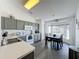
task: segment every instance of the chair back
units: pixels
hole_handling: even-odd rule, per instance
[[[53,34],[53,37],[56,37],[56,34]]]
[[[51,41],[51,38],[46,36],[45,38],[47,41]]]
[[[63,35],[60,36],[60,41],[63,42]]]

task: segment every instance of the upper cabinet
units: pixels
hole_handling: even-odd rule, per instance
[[[23,21],[12,18],[5,17],[1,17],[1,29],[12,30],[24,30],[25,26],[25,25],[30,26],[32,26],[37,32],[39,29],[39,24],[26,21]]]
[[[24,30],[24,25],[25,25],[24,21],[18,20],[17,21],[17,30]]]
[[[5,21],[5,29],[16,29],[16,20],[8,18],[6,18]]]
[[[29,22],[27,22],[26,20],[25,25],[32,26],[33,26],[33,23]]]
[[[1,17],[1,29],[5,29],[5,17]]]
[[[29,25],[29,23],[27,22],[25,22],[25,25]]]
[[[1,29],[8,29],[6,30],[11,29],[16,29],[16,20],[5,17],[1,17]]]

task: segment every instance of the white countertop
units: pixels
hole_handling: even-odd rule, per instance
[[[16,59],[24,56],[29,54],[35,50],[35,49],[36,48],[31,45],[23,41],[19,42],[11,44],[4,46],[0,47],[0,59]]]
[[[79,47],[74,46],[70,46],[68,47],[74,51],[79,53]]]

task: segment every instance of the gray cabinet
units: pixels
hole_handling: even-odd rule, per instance
[[[8,18],[5,18],[5,29],[16,29],[16,20]]]
[[[33,23],[31,22],[27,22],[26,20],[25,25],[33,26]]]
[[[25,25],[29,25],[29,23],[27,22],[25,22]]]
[[[5,17],[1,17],[1,29],[5,29]]]
[[[18,20],[15,20],[15,19],[11,17],[12,18],[5,17],[1,17],[1,29],[5,29],[8,30],[6,29],[13,30],[24,30],[24,26],[26,25],[30,26],[34,26],[32,27],[36,30],[34,31],[39,31],[39,24],[30,22]]]
[[[24,25],[25,25],[24,21],[17,20],[17,30],[24,30]]]
[[[31,25],[34,25],[30,22],[27,22],[26,20],[25,25],[33,26]]]
[[[34,59],[34,51],[29,54],[21,58],[17,58],[20,59]]]
[[[22,41],[17,38],[12,38],[14,39],[9,39],[7,40],[7,44],[11,44],[14,43]]]
[[[79,59],[79,51],[78,47],[74,46],[70,46],[69,49],[69,59]]]
[[[1,17],[1,28],[4,29],[16,29],[16,20],[5,17]]]

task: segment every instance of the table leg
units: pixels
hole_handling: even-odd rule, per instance
[[[52,40],[51,42],[51,49],[52,47]]]
[[[55,45],[55,42],[53,42],[53,49]]]
[[[45,45],[47,45],[47,40],[45,38]]]
[[[57,50],[59,50],[59,45],[57,41]]]

